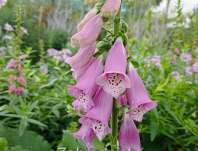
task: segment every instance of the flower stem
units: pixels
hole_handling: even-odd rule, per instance
[[[117,151],[118,149],[117,141],[118,135],[118,110],[119,112],[117,105],[117,101],[114,97],[113,102],[112,117],[112,134],[111,147],[111,151]],[[120,9],[118,13],[115,17],[114,22],[114,33],[116,39],[119,35],[120,29]]]
[[[118,130],[118,111],[116,101],[116,99],[113,99],[113,104],[112,119],[112,134],[111,147],[111,151],[117,151],[117,147],[118,149],[117,144]]]

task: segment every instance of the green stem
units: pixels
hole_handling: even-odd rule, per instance
[[[117,151],[118,149],[117,141],[118,133],[118,113],[117,100],[115,99],[113,99],[113,103],[112,116],[112,134],[111,147],[111,151]],[[118,13],[116,17],[115,15],[114,24],[114,33],[116,39],[119,35],[120,29],[120,9]]]
[[[117,144],[118,130],[118,111],[116,101],[118,100],[114,99],[113,101],[113,105],[112,118],[112,136],[111,147],[111,151],[117,151],[117,147],[118,149]]]

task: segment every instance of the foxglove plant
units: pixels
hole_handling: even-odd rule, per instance
[[[126,39],[126,30],[120,28],[124,28],[120,18],[121,0],[100,0],[85,16],[77,26],[77,33],[72,36],[71,41],[71,45],[78,49],[77,53],[73,56],[67,58],[65,62],[69,64],[73,73],[73,76],[77,83],[68,87],[69,94],[75,97],[73,104],[74,108],[80,117],[79,121],[81,125],[80,130],[74,133],[74,137],[83,141],[87,146],[87,150],[91,151],[95,150],[93,143],[93,139],[96,138],[102,141],[106,135],[111,134],[111,151],[117,151],[119,147],[121,151],[141,151],[141,145],[138,130],[135,125],[136,121],[141,122],[143,119],[143,115],[157,106],[155,102],[151,100],[145,87],[143,82],[135,69],[131,67],[127,61],[128,54],[126,46],[127,42]],[[120,127],[120,131],[118,134],[118,116],[120,111],[124,111],[122,123]],[[106,25],[113,20],[108,18],[113,18],[114,22],[114,31],[108,29]],[[56,52],[54,50],[49,53],[53,56],[57,55]],[[110,120],[111,118],[111,127],[109,127]],[[105,46],[100,45],[105,43]],[[125,110],[120,110],[121,107]]]

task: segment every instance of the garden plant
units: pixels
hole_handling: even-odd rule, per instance
[[[184,12],[183,0],[70,0],[0,0],[0,151],[101,151],[105,150],[120,151],[196,151],[198,147],[198,50],[198,6],[188,14]],[[165,11],[158,12],[156,8],[166,1]],[[173,8],[174,15],[170,16],[170,8]],[[193,1],[189,0],[188,5]]]

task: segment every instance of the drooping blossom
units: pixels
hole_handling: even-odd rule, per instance
[[[73,35],[71,39],[71,45],[74,47],[78,47],[83,48],[91,44],[95,43],[95,42],[97,39],[101,31],[102,25],[103,23],[102,18],[100,14],[97,15],[93,17],[89,20],[88,21],[83,27],[80,31]]]
[[[108,94],[102,89],[100,89],[100,90],[94,97],[94,99],[95,107],[93,108],[89,111],[87,113],[85,116],[87,118],[91,120],[92,124],[92,126],[91,126],[95,134],[99,140],[102,140],[107,134],[111,132],[111,130],[108,125],[108,122],[110,118],[112,111],[113,100],[112,96]]]
[[[91,127],[92,123],[90,122],[93,122],[89,119],[85,118],[81,118],[80,120],[81,126],[79,130],[80,131],[78,131],[73,134],[75,138],[82,140],[86,145],[87,146],[87,150],[89,151],[93,151],[94,149],[93,140],[95,136],[93,129]]]
[[[101,74],[103,70],[102,60],[96,59],[90,66],[87,70],[80,78],[75,85],[69,87],[68,92],[69,90],[70,95],[75,96],[76,98],[76,99],[73,103],[74,108],[79,112],[77,113],[83,114],[87,112],[89,110],[94,106],[94,103],[92,99],[98,87],[95,82],[97,76]]]
[[[14,30],[12,26],[8,23],[7,22],[4,26],[4,30],[8,32],[10,32]]]
[[[93,56],[93,55],[95,51],[96,47],[95,43],[91,45],[86,46],[88,47],[80,48],[78,51],[75,55],[66,59],[66,61],[71,67],[72,72],[73,70],[73,75],[76,80],[80,78],[79,77],[83,74],[93,61],[94,60],[95,60]]]
[[[192,55],[189,53],[182,53],[180,57],[180,59],[184,62],[189,64],[190,62],[191,64],[192,59]]]
[[[127,89],[126,94],[127,92],[128,101],[130,108],[130,109],[129,113],[132,119],[141,122],[143,118],[143,116],[144,114],[149,111],[156,107],[157,105],[155,102],[150,99],[147,91],[145,87],[143,82],[139,76],[136,70],[131,68],[128,74],[128,75],[130,79],[131,85],[132,85],[131,88]]]
[[[78,31],[80,31],[89,20],[95,16],[96,16],[97,12],[97,10],[95,7],[91,9],[84,17],[80,22],[77,27]]]
[[[111,49],[109,51],[106,59],[104,73],[98,77],[96,81],[98,85],[99,85],[103,87],[104,91],[112,95],[113,97],[118,98],[125,90],[131,86],[130,84],[131,84],[129,79],[127,75],[125,74],[127,65],[127,58],[126,49],[125,49],[121,39],[118,38],[115,42]]]
[[[186,75],[192,75],[193,74],[192,67],[186,67],[185,70]]]
[[[126,113],[124,116],[124,119],[121,125],[121,126],[119,134],[119,141],[120,151],[141,151],[141,147],[139,134],[138,130],[135,125],[135,124],[132,119],[131,119],[129,114]]]
[[[106,1],[103,6],[102,5],[101,11],[104,15],[105,16],[117,15],[117,14],[119,11],[121,3],[121,0],[106,0]]]
[[[154,64],[156,67],[160,68],[161,66],[161,57],[157,55],[153,55],[155,56],[151,56],[147,59],[148,63]]]
[[[180,78],[180,73],[177,71],[173,71],[172,73],[171,71],[171,76],[176,80],[180,80],[181,76]]]
[[[198,73],[198,62],[197,62],[193,64],[192,67],[192,71],[196,73]]]

